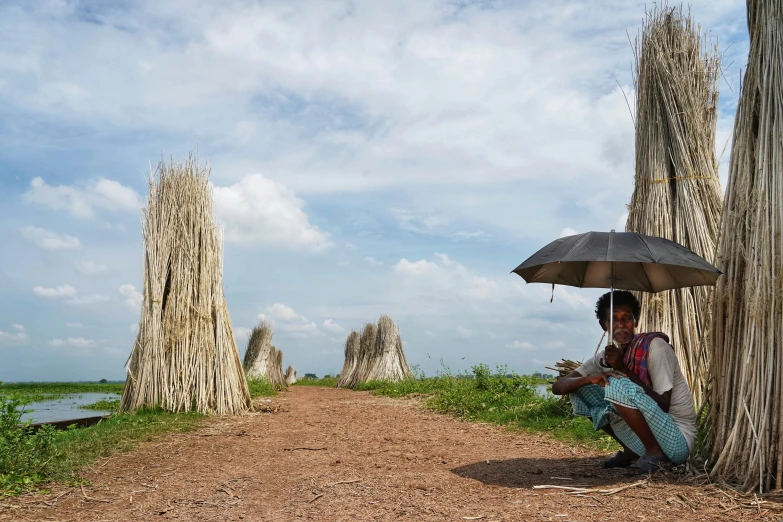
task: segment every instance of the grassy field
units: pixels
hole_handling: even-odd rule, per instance
[[[140,410],[132,413],[116,414],[95,426],[59,431],[45,427],[33,433],[20,423],[21,412],[29,402],[53,399],[70,394],[98,392],[121,394],[123,385],[115,383],[40,383],[0,384],[0,497],[40,489],[44,484],[53,480],[80,483],[78,470],[100,458],[131,449],[137,444],[168,432],[183,432],[195,429],[206,416],[192,413],[174,414],[157,409]],[[248,380],[251,397],[275,395],[274,390],[266,380]],[[120,398],[103,400],[83,407],[89,409],[117,411]]]

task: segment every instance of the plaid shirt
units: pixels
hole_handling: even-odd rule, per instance
[[[652,383],[649,375],[648,366],[648,358],[650,347],[652,340],[659,337],[669,344],[669,338],[666,334],[659,332],[652,332],[650,333],[636,334],[629,345],[624,357],[625,365],[646,385],[650,387]]]

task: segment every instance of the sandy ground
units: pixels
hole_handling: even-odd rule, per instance
[[[601,464],[606,455],[564,445],[545,436],[514,433],[501,427],[466,422],[422,409],[416,400],[379,398],[366,393],[324,388],[294,387],[265,403],[276,412],[261,412],[235,418],[213,418],[192,434],[171,434],[140,446],[131,453],[100,460],[82,474],[92,484],[83,488],[56,485],[51,494],[26,495],[0,502],[0,520],[35,521],[185,521],[230,520],[257,521],[340,520],[482,521],[715,520],[783,520],[783,512],[770,502],[754,503],[752,498],[741,500],[712,486],[687,484],[676,477],[659,474],[649,478],[629,475],[626,470],[602,470]],[[538,485],[585,486],[594,490],[578,496],[563,489],[535,489]]]

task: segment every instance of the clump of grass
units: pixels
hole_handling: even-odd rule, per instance
[[[115,399],[102,399],[91,404],[83,406],[80,406],[81,409],[109,411],[113,412],[117,410],[120,402],[119,398]]]
[[[34,489],[42,482],[46,481],[53,471],[60,452],[56,446],[56,431],[49,425],[35,431],[30,428],[30,422],[20,423],[25,401],[19,396],[13,395],[0,398],[0,497],[17,494]]]
[[[247,380],[251,398],[266,396],[272,396],[276,395],[276,391],[274,387],[266,377],[248,377]]]

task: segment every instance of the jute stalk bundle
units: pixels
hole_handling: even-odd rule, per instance
[[[293,366],[289,365],[286,370],[284,377],[285,377],[285,386],[289,386],[297,382],[297,378],[296,371]]]
[[[271,363],[269,367],[268,376],[270,383],[277,389],[285,388],[286,384],[286,380],[283,371],[283,352],[272,346],[271,353],[272,351]]]
[[[781,233],[783,226],[783,54],[783,11],[780,0],[747,0],[750,51],[736,115],[727,189],[719,240],[718,266],[724,273],[716,288],[714,297],[713,348],[710,375],[713,380],[710,396],[709,423],[713,466],[710,474],[715,478],[738,486],[748,491],[756,489],[761,492],[783,487],[783,251]]]
[[[118,410],[125,411],[158,406],[173,412],[196,411],[204,413],[236,414],[250,407],[250,396],[238,353],[223,292],[221,246],[212,213],[213,201],[208,183],[209,169],[199,169],[196,158],[192,157],[180,164],[161,162],[149,181],[148,203],[142,214],[145,255],[142,311],[137,337],[128,362],[126,383]]]
[[[336,387],[347,387],[352,381],[354,373],[356,370],[360,348],[360,334],[353,330],[347,337],[345,345],[345,358],[344,365],[340,374]]]
[[[405,358],[401,339],[398,328],[392,319],[388,315],[383,315],[379,318],[372,364],[368,372],[364,377],[365,382],[375,380],[397,382],[411,377],[412,373]]]
[[[354,369],[346,380],[343,387],[349,388],[353,388],[360,383],[366,382],[365,376],[370,372],[375,356],[376,339],[378,328],[376,324],[372,323],[367,323],[363,328],[359,343],[359,348]]]
[[[701,49],[701,30],[682,10],[663,7],[649,13],[636,43],[636,164],[635,187],[629,208],[626,230],[670,239],[690,249],[709,261],[714,260],[722,203],[715,152],[716,108],[718,94],[719,58],[714,47],[703,53]],[[695,287],[664,292],[655,295],[637,294],[643,306],[638,331],[660,331],[668,334],[696,403],[701,404],[704,397],[708,364],[712,287]]]
[[[272,351],[272,341],[273,333],[271,325],[268,321],[261,320],[253,329],[248,339],[248,345],[244,355],[243,364],[244,369],[248,377],[267,377],[268,369],[271,363]]]

